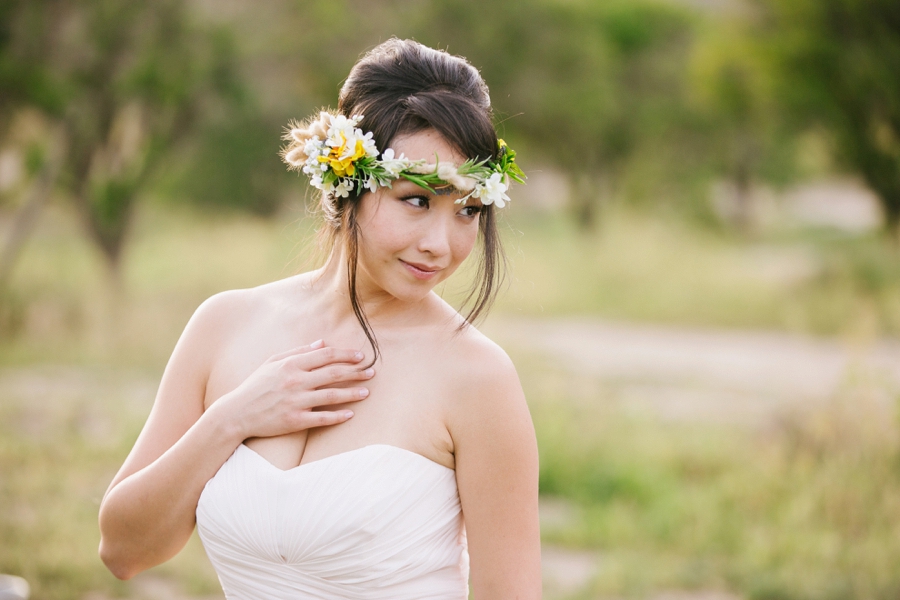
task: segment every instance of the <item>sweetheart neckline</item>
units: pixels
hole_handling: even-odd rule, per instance
[[[358,448],[331,455],[314,461],[300,464],[288,469],[281,469],[275,465],[252,448],[242,442],[239,447],[243,447],[277,472],[282,474],[286,474],[298,471],[303,467],[307,467],[333,459],[352,454],[357,453],[363,450],[375,448],[387,448],[395,450],[408,455],[412,455],[421,459],[437,467],[451,472],[455,474],[455,469],[452,469],[416,452],[401,447],[388,444],[380,443],[369,444]]]

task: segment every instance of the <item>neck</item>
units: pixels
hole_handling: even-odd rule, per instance
[[[326,264],[315,273],[311,288],[316,291],[322,303],[318,312],[326,323],[339,327],[349,322],[356,323],[357,319],[351,304],[349,281],[349,268],[346,249],[337,244],[327,259]],[[365,272],[361,265],[357,265],[356,292],[358,303],[373,328],[389,328],[393,326],[410,323],[410,319],[425,309],[425,300],[410,302],[396,298],[374,284]]]

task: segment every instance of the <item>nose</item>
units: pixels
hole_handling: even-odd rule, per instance
[[[433,218],[427,220],[419,238],[418,246],[418,250],[436,257],[444,256],[449,253],[451,248],[452,222],[452,217],[448,218],[437,211],[433,211]]]

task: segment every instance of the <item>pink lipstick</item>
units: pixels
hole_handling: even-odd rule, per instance
[[[442,268],[420,264],[407,262],[400,259],[400,261],[411,274],[418,279],[423,280],[428,280],[435,276]]]

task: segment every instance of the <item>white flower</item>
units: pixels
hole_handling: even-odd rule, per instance
[[[480,199],[484,205],[496,204],[497,208],[503,208],[510,199],[506,193],[508,185],[505,181],[504,183],[502,174],[495,172],[489,178],[478,183],[472,195]]]
[[[338,183],[333,192],[337,197],[348,197],[350,192],[353,191],[354,186],[354,182],[352,180],[345,178],[338,179]]]
[[[366,182],[364,186],[373,193],[377,192],[378,182],[374,176],[370,176]]]
[[[348,118],[343,115],[331,115],[331,121],[328,132],[329,137],[341,131],[348,133],[352,133],[352,131],[355,127],[358,121],[358,119],[354,117]]]
[[[324,146],[323,142],[316,135],[306,141],[304,145],[303,151],[306,156],[310,158],[317,157],[323,154]]]
[[[333,148],[338,148],[345,145],[350,150],[351,154],[355,148],[355,139],[364,137],[361,131],[355,128],[356,122],[354,119],[349,119],[341,114],[332,118],[325,144]]]
[[[379,153],[375,142],[373,138],[373,132],[368,132],[361,138],[363,143],[363,148],[367,155],[373,158],[377,158]],[[361,133],[361,130],[357,129],[356,128],[355,132]]]
[[[406,170],[411,165],[411,161],[402,154],[396,159],[393,148],[388,148],[382,153],[382,157],[379,162],[380,166],[387,172],[390,177],[394,178],[398,178],[402,171]]]

